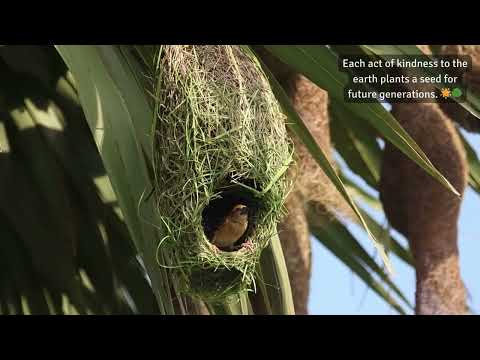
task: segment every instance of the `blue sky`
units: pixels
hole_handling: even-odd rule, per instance
[[[312,237],[312,270],[311,289],[309,303],[309,310],[311,314],[360,314],[370,315],[397,314],[394,310],[372,291],[367,289],[366,285],[333,255],[316,239]],[[480,196],[473,191],[469,189],[463,202],[459,222],[459,242],[461,269],[463,279],[466,284],[470,297],[469,305],[475,313],[480,313],[480,284],[478,268],[478,257],[480,253],[480,230],[478,226],[480,206]],[[404,293],[409,300],[414,304],[415,282],[415,275],[414,270],[392,255],[391,259],[395,272],[393,280]],[[348,228],[370,254],[375,254],[374,247],[363,231],[353,226]],[[480,135],[473,135],[463,132],[467,139],[480,155]],[[405,239],[397,234],[399,239],[406,243]]]

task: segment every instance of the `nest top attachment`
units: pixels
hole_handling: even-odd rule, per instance
[[[251,289],[261,252],[275,233],[290,184],[285,174],[292,158],[292,146],[285,127],[285,118],[256,59],[241,46],[158,46],[154,78],[155,106],[154,152],[155,196],[164,236],[158,250],[173,260],[178,277],[188,293],[206,300],[223,300],[232,294]],[[228,243],[230,234],[236,242],[229,252],[211,243]]]

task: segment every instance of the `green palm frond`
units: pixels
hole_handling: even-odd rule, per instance
[[[157,246],[163,237],[153,199],[149,194],[153,187],[152,152],[152,133],[154,117],[154,100],[148,90],[149,67],[155,59],[156,46],[87,46],[59,45],[55,47],[37,46],[0,46],[0,314],[180,314],[200,312],[197,301],[180,292],[168,269],[157,265]],[[380,104],[348,104],[342,99],[346,76],[338,70],[337,58],[344,51],[358,51],[376,56],[415,53],[419,50],[411,46],[358,46],[345,47],[264,45],[266,49],[329,93],[332,142],[349,170],[375,192],[379,181],[382,150],[377,140],[378,135],[390,142],[451,191],[456,191],[387,110]],[[411,254],[388,229],[380,224],[370,215],[369,209],[381,214],[382,206],[378,199],[352,178],[336,170],[318,146],[282,88],[266,65],[262,64],[277,99],[289,118],[287,125],[306,146],[333,183],[354,210],[365,231],[378,241],[379,249],[393,255],[412,266]],[[412,306],[385,269],[369,254],[343,222],[309,213],[309,223],[312,234],[388,304],[403,314]],[[293,302],[285,261],[279,240],[276,236],[264,251],[257,269],[255,285],[256,293],[238,295],[233,301],[205,304],[211,314],[252,314],[256,311],[269,314],[293,314]],[[470,165],[469,185],[480,194],[480,164],[474,150],[462,136]],[[479,106],[476,97],[469,100],[464,107],[475,115]],[[161,264],[172,265],[172,259],[159,251]]]
[[[53,48],[31,47],[5,48],[1,51],[11,51],[5,62],[2,57],[1,107],[0,140],[1,148],[0,159],[2,190],[0,195],[2,205],[1,216],[2,246],[6,246],[0,254],[9,274],[18,274],[4,277],[2,293],[10,294],[2,299],[10,313],[97,313],[101,314],[124,313],[158,313],[158,306],[155,301],[141,262],[137,257],[107,175],[86,123],[71,76]],[[22,64],[29,65],[24,51],[46,58],[45,67],[29,73],[22,70]],[[30,60],[33,69],[35,63]]]

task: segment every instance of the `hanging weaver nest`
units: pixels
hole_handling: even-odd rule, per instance
[[[262,251],[276,232],[277,223],[282,215],[284,200],[291,185],[285,173],[292,159],[292,148],[285,126],[285,118],[256,59],[245,49],[239,46],[160,46],[156,59],[155,109],[156,117],[154,146],[155,197],[164,235],[158,249],[173,261],[173,271],[185,292],[208,301],[224,300],[231,295],[254,288],[254,272]],[[231,209],[239,203],[248,207],[248,228],[237,244],[250,241],[252,246],[230,251],[219,250],[211,242],[213,234]]]

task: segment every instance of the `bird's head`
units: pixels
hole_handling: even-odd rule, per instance
[[[238,204],[233,207],[229,214],[229,218],[234,222],[243,223],[247,221],[248,219],[248,207],[244,205]]]

